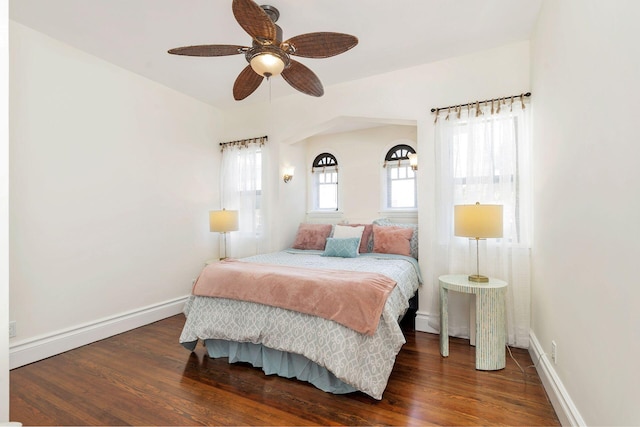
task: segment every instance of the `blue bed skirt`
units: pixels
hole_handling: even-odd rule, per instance
[[[344,394],[356,391],[356,389],[340,380],[332,373],[325,368],[311,361],[302,355],[275,350],[262,345],[246,342],[237,342],[215,339],[206,339],[205,344],[208,354],[212,358],[228,358],[229,363],[243,362],[248,363],[257,368],[261,368],[266,375],[276,375],[287,378],[293,378],[311,383],[316,387],[326,392],[337,394]]]

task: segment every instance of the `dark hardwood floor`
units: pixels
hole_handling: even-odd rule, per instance
[[[534,368],[525,369],[524,375],[508,355],[506,369],[490,372],[476,371],[474,367],[475,349],[462,339],[451,339],[450,358],[440,357],[438,336],[420,332],[406,331],[407,342],[400,352],[382,400],[377,401],[361,393],[334,395],[323,392],[306,383],[263,374],[261,370],[245,364],[228,364],[226,359],[209,359],[201,345],[192,354],[177,343],[185,317],[178,315],[150,325],[13,370],[10,374],[10,418],[26,425],[430,425],[560,425]],[[526,350],[514,349],[512,354],[523,368],[533,364]]]

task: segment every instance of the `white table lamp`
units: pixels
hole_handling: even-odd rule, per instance
[[[454,236],[467,237],[476,240],[477,270],[475,275],[469,275],[468,280],[475,282],[488,282],[488,277],[479,274],[479,263],[478,242],[480,239],[493,238],[499,238],[503,236],[503,205],[483,205],[477,203],[474,205],[458,205],[454,206]]]
[[[220,259],[226,259],[226,233],[238,230],[238,210],[227,210],[223,208],[222,210],[210,211],[209,216],[210,231],[224,234],[223,235],[223,253]]]

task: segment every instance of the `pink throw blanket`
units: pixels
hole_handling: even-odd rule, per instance
[[[227,259],[220,262],[210,264],[204,268],[193,287],[193,295],[225,298],[246,301],[288,309],[333,320],[358,332],[369,335],[374,335],[386,301],[397,282],[379,273],[316,269],[279,265],[244,262],[231,259]]]

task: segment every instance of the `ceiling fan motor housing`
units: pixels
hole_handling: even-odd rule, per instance
[[[275,23],[279,18],[280,14],[277,8],[274,7],[270,5],[261,5],[260,7],[265,11],[271,20]]]

